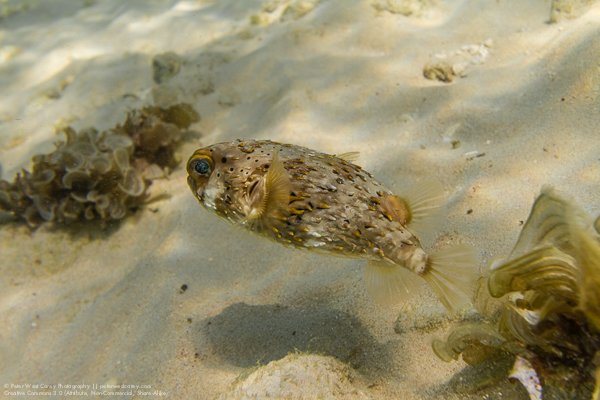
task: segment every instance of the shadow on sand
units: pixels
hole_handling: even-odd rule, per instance
[[[277,304],[259,305],[250,305],[243,303],[235,303],[225,309],[218,315],[203,322],[200,330],[208,339],[215,353],[228,363],[241,367],[250,367],[280,359],[293,352],[302,352],[332,356],[367,374],[377,373],[392,363],[392,357],[386,345],[379,344],[353,315],[329,308],[297,309]]]

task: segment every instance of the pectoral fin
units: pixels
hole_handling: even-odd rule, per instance
[[[279,157],[279,149],[275,149],[273,159],[268,171],[258,182],[251,186],[246,194],[246,200],[250,210],[246,216],[238,223],[250,230],[263,230],[270,227],[270,221],[281,217],[287,215],[291,185],[288,174],[284,167],[283,163]]]

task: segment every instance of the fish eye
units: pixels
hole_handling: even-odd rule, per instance
[[[198,160],[194,165],[194,170],[199,174],[206,174],[210,169],[210,167],[207,161],[203,160]]]
[[[214,165],[213,161],[210,157],[202,155],[193,155],[188,162],[187,171],[190,176],[196,180],[206,179],[212,171]]]

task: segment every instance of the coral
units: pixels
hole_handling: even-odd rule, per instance
[[[474,365],[501,353],[511,355],[519,362],[528,361],[541,379],[545,393],[552,393],[569,398],[591,398],[596,375],[596,360],[600,346],[600,237],[595,223],[596,232],[592,228],[592,221],[577,207],[548,188],[544,188],[538,198],[515,246],[507,260],[493,266],[488,281],[489,294],[495,298],[506,298],[498,318],[487,325],[458,327],[445,342],[436,339],[432,345],[435,353],[444,361],[457,360],[462,353],[464,362]]]
[[[424,77],[430,80],[438,80],[446,83],[450,83],[454,81],[455,72],[453,70],[452,66],[444,61],[440,61],[434,64],[427,64],[424,68],[423,73]]]
[[[429,1],[421,0],[373,0],[371,5],[379,12],[387,11],[393,14],[400,14],[406,16],[416,15],[419,16],[425,12],[429,6]]]
[[[36,227],[45,220],[63,224],[84,219],[118,220],[123,218],[131,208],[143,203],[146,197],[146,190],[152,179],[164,175],[178,163],[173,153],[181,137],[181,132],[200,119],[198,115],[189,104],[178,104],[167,108],[149,107],[130,113],[123,126],[119,125],[108,131],[99,132],[92,128],[76,132],[69,126],[62,130],[67,140],[58,142],[54,151],[44,155],[39,154],[32,157],[33,166],[31,172],[23,168],[12,183],[0,179],[0,209],[22,219],[31,227]]]
[[[551,9],[549,23],[556,23],[560,22],[564,18],[574,18],[578,16],[584,8],[594,2],[594,0],[551,0]]]
[[[314,9],[318,3],[322,0],[300,0],[286,7],[281,17],[281,21],[284,22],[298,19]]]
[[[275,398],[282,399],[367,399],[366,394],[353,385],[354,374],[351,368],[333,357],[307,354],[290,354],[282,359],[271,362],[267,365],[258,368],[246,376],[242,375],[232,384],[228,392],[220,397],[219,400],[240,399]]]

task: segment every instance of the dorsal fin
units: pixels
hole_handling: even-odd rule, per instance
[[[256,231],[259,233],[270,227],[270,220],[280,217],[286,214],[288,208],[291,185],[288,174],[284,167],[283,163],[279,157],[279,150],[277,147],[273,154],[273,159],[268,171],[255,185],[251,186],[246,196],[247,203],[250,209],[247,215],[238,223],[247,229]]]
[[[350,161],[351,162],[356,161],[359,159],[360,155],[360,153],[356,151],[352,151],[354,152],[348,152],[336,155],[336,157],[337,157],[346,161]]]
[[[435,229],[439,224],[439,220],[443,213],[445,201],[445,197],[441,183],[435,180],[425,180],[413,186],[402,196],[385,196],[381,201],[382,207],[391,215],[393,219],[399,222],[413,233],[421,242],[430,242],[435,234]]]

